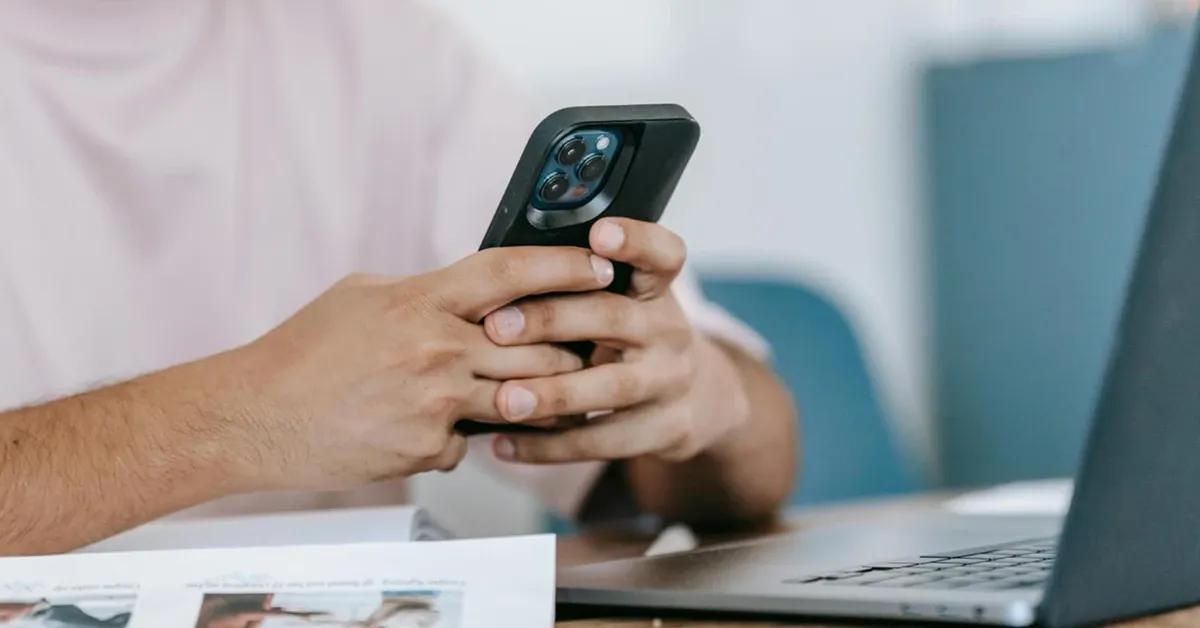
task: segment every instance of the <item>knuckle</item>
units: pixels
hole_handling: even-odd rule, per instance
[[[387,291],[388,299],[386,306],[389,312],[429,312],[436,308],[435,297],[433,291],[426,289],[424,285],[418,285],[408,282],[403,282],[393,289]]]
[[[551,373],[556,373],[567,372],[577,369],[577,358],[568,352],[552,347],[547,347],[542,352],[542,368],[544,372]]]
[[[664,431],[668,434],[672,446],[678,446],[684,443],[692,436],[693,432],[690,421],[685,413],[679,412],[668,414],[664,421]]]
[[[426,339],[419,342],[412,350],[412,362],[417,371],[426,373],[445,369],[461,360],[467,352],[467,347],[462,341],[454,339]]]
[[[594,285],[596,280],[595,273],[596,272],[592,264],[592,254],[590,249],[580,248],[569,249],[570,257],[569,263],[563,268],[572,269],[585,284]]]
[[[449,443],[450,435],[447,431],[432,427],[418,431],[412,436],[408,444],[408,449],[414,457],[424,459],[433,459],[443,453]]]
[[[581,370],[585,365],[584,360],[574,353],[561,349],[557,351],[560,362],[560,367],[562,372],[571,372]]]
[[[635,310],[631,308],[624,302],[625,298],[618,295],[613,295],[614,298],[606,298],[599,309],[606,329],[612,330],[619,333],[631,331],[637,327],[634,320],[638,318]]]
[[[630,370],[626,369],[616,369],[612,381],[612,397],[620,403],[626,404],[640,399],[642,393],[643,385],[641,378]]]
[[[560,385],[555,384],[551,385],[544,385],[541,391],[536,394],[539,399],[539,404],[546,408],[550,413],[557,416],[567,413],[570,406],[570,399],[565,388]]]
[[[697,438],[691,425],[691,421],[683,414],[673,416],[667,423],[667,429],[671,435],[668,441],[668,445],[663,451],[662,457],[672,461],[682,461],[695,457],[700,451],[699,439]]]
[[[457,396],[449,394],[437,394],[429,397],[422,405],[423,414],[431,418],[442,420],[457,418],[456,416],[460,405],[460,400]]]
[[[467,448],[464,440],[460,436],[448,443],[444,453],[440,456],[437,469],[444,472],[454,470],[464,459],[467,452]]]
[[[563,459],[580,460],[597,457],[599,442],[593,433],[588,430],[581,430],[574,433],[563,442]]]
[[[485,262],[485,267],[487,275],[492,282],[502,285],[513,285],[519,282],[527,265],[529,253],[523,250],[498,248],[489,250]]]
[[[681,271],[686,262],[687,256],[687,248],[686,241],[676,233],[668,231],[668,246],[664,247],[666,266],[668,271],[676,272]]]
[[[544,299],[530,301],[521,306],[522,311],[526,316],[526,333],[535,332],[543,333],[554,329],[557,318],[557,311],[552,301]]]

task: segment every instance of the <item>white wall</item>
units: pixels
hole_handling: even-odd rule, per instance
[[[701,144],[664,220],[687,237],[693,260],[704,269],[757,270],[799,279],[824,291],[844,308],[865,345],[884,400],[913,449],[926,457],[932,445],[925,265],[917,129],[919,68],[926,52],[958,56],[986,55],[997,48],[1031,50],[1072,45],[1127,32],[1144,17],[1143,3],[1132,0],[913,1],[869,0],[842,2],[807,0],[612,0],[596,3],[538,1],[446,0],[442,2],[547,110],[575,104],[671,101],[685,105],[704,127]],[[420,485],[419,499],[446,503],[452,494],[445,479]],[[471,493],[474,480],[459,480],[459,491]],[[524,525],[516,515],[510,526]]]

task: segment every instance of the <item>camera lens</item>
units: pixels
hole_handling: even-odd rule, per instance
[[[561,198],[567,191],[570,183],[564,174],[556,172],[545,178],[540,188],[539,194],[545,201],[555,201]]]
[[[579,138],[575,137],[570,139],[561,146],[558,152],[557,157],[558,162],[567,166],[571,166],[579,162],[586,151],[586,144]]]
[[[599,154],[593,154],[584,159],[579,168],[578,175],[581,180],[589,182],[597,179],[607,170],[607,161],[603,155]]]

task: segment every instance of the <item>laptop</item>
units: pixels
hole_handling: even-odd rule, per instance
[[[968,622],[989,624],[1066,626],[1104,622],[1200,603],[1200,49],[1193,54],[1151,206],[1102,389],[1092,420],[1069,511],[1064,519],[973,517],[946,514],[881,523],[817,527],[782,536],[662,556],[615,561],[564,570],[559,577],[559,601],[568,605],[745,612],[791,615]]]

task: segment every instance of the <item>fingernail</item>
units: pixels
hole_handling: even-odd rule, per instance
[[[592,268],[597,279],[602,285],[608,285],[612,281],[614,274],[613,263],[609,260],[592,254],[590,259]]]
[[[497,436],[493,442],[493,451],[496,456],[504,460],[515,460],[516,450],[515,444],[511,438],[504,436]]]
[[[523,330],[525,320],[523,314],[518,308],[511,306],[507,306],[489,315],[494,330],[501,340],[509,340],[517,338]]]
[[[507,411],[510,419],[514,420],[518,420],[526,418],[532,414],[536,406],[537,399],[532,392],[527,389],[517,386],[507,389],[505,396],[505,402]]]
[[[611,253],[616,252],[622,247],[625,241],[625,233],[623,228],[619,225],[613,222],[601,222],[596,227],[596,231],[595,235],[596,243],[601,252],[607,252]]]

